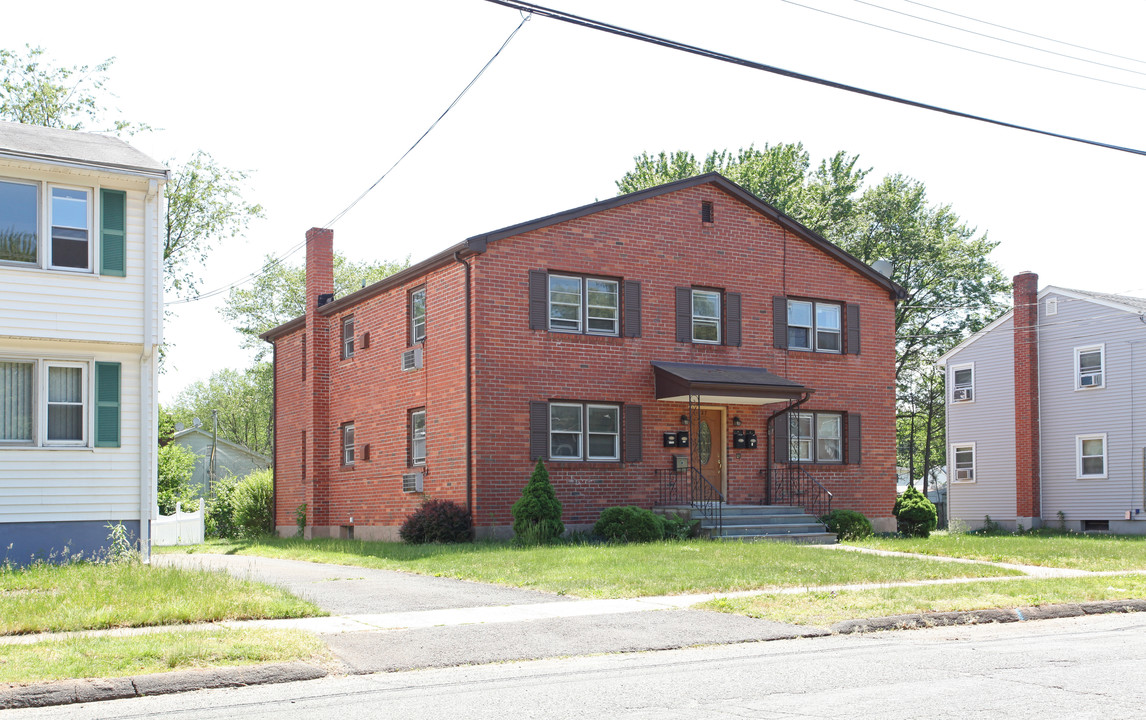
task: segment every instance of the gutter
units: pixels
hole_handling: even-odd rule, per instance
[[[135,166],[125,164],[90,162],[79,161],[57,156],[0,150],[0,158],[20,161],[27,160],[42,164],[71,168],[87,169],[134,176],[143,175],[153,179],[157,179],[165,181],[170,179],[170,170],[166,168],[159,169],[152,167]]]

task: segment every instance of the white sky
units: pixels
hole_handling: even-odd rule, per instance
[[[615,183],[641,151],[723,149],[801,140],[816,161],[839,150],[858,153],[875,180],[895,171],[925,181],[932,201],[950,204],[963,219],[1001,243],[993,256],[1007,274],[1033,269],[1044,284],[1145,296],[1142,202],[1144,158],[912,109],[696,57],[538,17],[530,21],[466,97],[391,176],[335,226],[335,247],[355,258],[423,258],[466,237],[615,195]],[[224,165],[253,172],[248,198],[265,205],[267,217],[216,254],[204,271],[204,291],[223,286],[258,268],[265,253],[280,253],[300,242],[309,226],[323,226],[381,175],[443,110],[520,21],[518,12],[479,0],[271,3],[201,1],[193,3],[117,2],[113,11],[93,2],[8,3],[0,27],[0,48],[42,45],[60,64],[93,64],[114,55],[111,85],[122,115],[163,129],[130,141],[157,159],[183,158],[202,147]],[[1141,149],[1146,148],[1146,64],[1086,52],[943,15],[907,0],[871,0],[879,5],[1132,70],[1121,71],[1007,45],[903,17],[853,0],[797,0],[803,4],[970,48],[1140,87],[1132,89],[1032,68],[880,30],[776,0],[639,1],[547,0],[550,7],[815,76],[1019,124]],[[921,0],[960,14],[1145,61],[1146,4],[1134,0],[1056,1]],[[180,305],[166,327],[171,367],[161,381],[161,401],[168,402],[186,385],[224,367],[245,367],[251,358],[216,312],[220,299]]]

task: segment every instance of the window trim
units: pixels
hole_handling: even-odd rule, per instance
[[[841,302],[797,297],[786,297],[786,303],[787,315],[785,319],[787,349],[805,352],[816,352],[828,354],[845,354],[844,346],[846,329],[846,304]],[[835,330],[820,330],[818,316],[820,306],[829,306],[837,309],[838,325]],[[794,303],[810,305],[810,325],[806,325],[792,322],[791,310]],[[791,327],[808,329],[808,346],[803,346],[792,344]],[[833,333],[838,337],[837,349],[820,348],[819,337],[819,332]]]
[[[801,464],[832,465],[847,465],[847,430],[846,423],[847,413],[835,411],[796,411],[788,413],[788,453],[789,461]],[[826,416],[833,416],[838,419],[839,427],[839,436],[835,439],[839,444],[839,459],[828,459],[820,460],[819,455],[819,419],[821,415]],[[812,434],[806,438],[798,433],[798,420],[804,417],[810,417]],[[812,455],[811,459],[806,460],[799,457],[799,443],[807,439]],[[792,420],[796,420],[797,434],[792,432]]]
[[[972,361],[971,363],[955,364],[949,366],[950,378],[950,394],[949,401],[953,404],[970,404],[974,403],[976,398],[975,385],[975,365]],[[956,374],[962,370],[970,370],[971,374],[971,380],[969,384],[963,385],[958,384],[956,380]],[[969,397],[962,399],[957,399],[956,396],[958,390],[969,390]]]
[[[350,314],[343,317],[340,324],[341,328],[341,347],[340,358],[344,360],[352,358],[355,352],[354,340],[355,324],[354,314]]]
[[[0,181],[17,185],[24,185],[33,187],[35,191],[35,205],[34,209],[35,223],[35,259],[31,261],[24,261],[0,259],[0,266],[6,266],[24,268],[43,268],[42,237],[42,231],[43,217],[41,199],[43,195],[43,182],[29,180],[18,178],[0,177]]]
[[[621,463],[623,459],[623,439],[624,435],[623,420],[623,404],[597,401],[583,401],[553,400],[547,402],[547,438],[546,455],[551,462],[578,462]],[[576,407],[579,412],[580,429],[575,433],[567,430],[553,431],[553,407]],[[604,409],[616,411],[616,426],[614,432],[591,432],[589,426],[589,409]],[[576,434],[578,438],[578,452],[576,456],[557,456],[553,454],[553,434],[571,435]],[[590,435],[608,435],[614,438],[614,454],[610,456],[592,455],[590,449]]]
[[[340,447],[340,465],[343,467],[354,467],[356,458],[355,429],[354,421],[342,423],[339,427]],[[349,442],[347,442],[349,436]]]
[[[427,463],[427,430],[426,411],[425,407],[409,410],[407,427],[408,431],[408,437],[409,467],[424,467]],[[422,444],[422,455],[420,459],[417,455],[415,449],[419,440],[418,433],[415,427],[415,419],[419,414],[422,418],[421,440]]]
[[[578,334],[611,337],[621,336],[622,317],[622,281],[618,278],[586,274],[559,272],[546,272],[546,327],[548,331],[569,334]],[[577,328],[553,327],[553,296],[552,281],[555,278],[577,281],[579,298]],[[613,330],[609,331],[590,329],[589,324],[589,290],[588,285],[590,281],[611,283],[614,287],[614,295],[616,302],[614,307]],[[558,303],[562,305],[570,305],[570,303]]]
[[[47,221],[41,240],[45,250],[45,266],[50,270],[77,273],[93,274],[95,265],[93,230],[96,219],[96,214],[93,200],[97,187],[86,187],[55,183],[47,183],[45,210]],[[86,219],[87,227],[82,229],[86,232],[86,264],[83,268],[57,265],[53,264],[54,244],[54,200],[53,193],[55,189],[80,191],[86,194]],[[71,229],[79,230],[70,226],[59,226]]]
[[[951,478],[951,482],[962,483],[977,483],[977,452],[976,443],[971,442],[969,443],[952,443],[950,446],[950,465],[955,471]],[[967,479],[960,479],[959,476],[960,469],[957,463],[957,453],[961,450],[967,450],[968,448],[971,453],[971,458],[970,477]]]
[[[723,333],[724,314],[724,302],[725,294],[723,290],[705,287],[690,287],[690,317],[691,339],[694,344],[721,345],[724,341]],[[712,294],[716,296],[716,316],[701,316],[702,322],[715,322],[717,336],[715,340],[703,339],[698,339],[696,331],[698,317],[696,311],[695,299],[698,293]]]
[[[42,398],[43,402],[42,425],[41,429],[44,446],[55,446],[88,447],[90,432],[90,415],[92,404],[89,397],[91,393],[89,363],[71,361],[51,360],[45,360],[43,364],[43,389]],[[80,378],[80,396],[81,438],[75,439],[51,440],[48,435],[50,406],[54,404],[76,405],[78,403],[51,403],[49,389],[51,368],[79,369],[81,373]]]
[[[1107,479],[1109,470],[1108,461],[1109,452],[1107,433],[1098,433],[1096,434],[1086,434],[1076,435],[1076,479]],[[1083,462],[1084,458],[1088,458],[1099,457],[1094,455],[1084,456],[1083,451],[1083,443],[1088,440],[1102,440],[1102,454],[1101,456],[1103,465],[1102,472],[1097,474],[1085,474],[1083,468]]]
[[[1105,353],[1105,343],[1075,347],[1074,352],[1073,374],[1076,391],[1087,391],[1105,388],[1107,369]],[[1085,385],[1082,382],[1083,375],[1081,365],[1081,356],[1085,353],[1095,352],[1099,353],[1100,363],[1098,373],[1087,373],[1087,375],[1098,375],[1101,381],[1097,384]]]
[[[95,360],[89,356],[76,357],[35,355],[9,352],[0,355],[0,361],[32,364],[32,370],[32,436],[31,440],[0,440],[0,451],[14,449],[56,450],[61,449],[100,449],[95,443],[95,417],[96,397]],[[81,404],[82,440],[48,440],[48,376],[50,367],[62,367],[79,368],[81,372]]]
[[[584,438],[583,442],[586,461],[599,462],[619,462],[621,458],[621,424],[621,404],[593,403],[586,402],[585,407]],[[590,412],[594,409],[610,409],[616,411],[615,431],[610,433],[606,432],[594,432],[590,426]],[[610,456],[592,455],[590,439],[593,435],[604,436],[612,436],[614,441],[614,453]]]
[[[409,324],[409,338],[408,347],[425,342],[427,335],[427,293],[426,288],[424,284],[410,290],[408,297],[407,317]],[[421,305],[422,309],[421,320],[421,336],[418,335],[418,318],[415,314],[415,306],[414,297],[420,294],[422,298]]]

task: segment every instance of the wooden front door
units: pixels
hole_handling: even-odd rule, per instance
[[[725,448],[723,418],[723,411],[718,409],[701,409],[696,412],[696,416],[690,435],[695,446],[691,454],[693,463],[711,485],[724,494]]]

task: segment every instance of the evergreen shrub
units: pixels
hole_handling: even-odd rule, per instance
[[[470,542],[471,536],[471,513],[453,501],[437,499],[427,499],[420,507],[405,520],[399,530],[399,536],[405,542],[411,544],[440,543],[455,543]]]
[[[539,544],[549,542],[561,536],[564,532],[564,525],[562,521],[562,507],[549,480],[548,471],[539,458],[530,479],[524,488],[521,496],[511,509],[514,519],[513,529],[517,540],[527,544]]]

